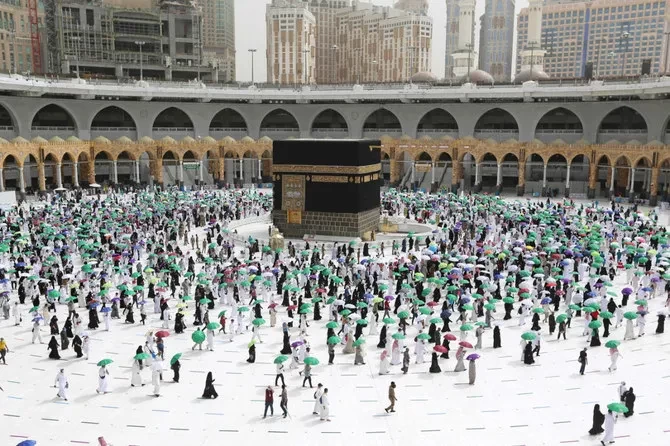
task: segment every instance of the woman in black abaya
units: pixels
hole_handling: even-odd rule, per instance
[[[202,397],[206,399],[217,398],[218,394],[215,389],[213,384],[215,380],[214,380],[212,376],[212,372],[208,372],[206,379],[206,383],[204,391]]]
[[[49,357],[51,359],[61,359],[58,350],[59,345],[57,341],[55,336],[52,336],[51,339],[48,344],[48,349],[50,350]]]
[[[599,404],[595,404],[593,411],[593,418],[592,427],[589,431],[589,435],[597,435],[604,432],[603,425],[605,418],[604,414],[600,410]]]
[[[432,355],[431,365],[429,371],[431,373],[440,373],[441,369],[438,364],[438,357],[436,352],[433,352]]]
[[[380,339],[378,344],[377,345],[378,348],[385,348],[386,346],[387,332],[387,326],[388,325],[384,324],[380,332]]]
[[[528,365],[534,364],[534,360],[532,351],[533,349],[532,344],[529,340],[526,345],[524,349],[524,363]]]
[[[493,348],[500,348],[501,346],[501,341],[500,330],[499,326],[495,325],[493,332]]]

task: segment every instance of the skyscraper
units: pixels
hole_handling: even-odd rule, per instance
[[[429,6],[428,4],[428,0],[400,0],[394,4],[394,8],[423,15],[427,14]]]
[[[308,7],[310,12],[313,14],[316,21],[316,43],[315,50],[316,82],[322,84],[330,84],[337,83],[337,53],[339,49],[337,46],[337,13],[350,6],[350,0],[310,0]]]
[[[203,31],[203,64],[219,68],[219,81],[230,82],[235,80],[235,17],[234,0],[200,0],[199,4],[202,9]]]
[[[485,13],[480,17],[479,68],[491,74],[496,82],[510,82],[512,71],[515,10],[515,0],[485,0]]]
[[[460,9],[459,6],[459,0],[446,0],[447,12],[446,24],[445,71],[445,78],[450,79],[454,78],[453,68],[454,66],[454,62],[452,54],[458,50],[459,22]]]
[[[630,76],[639,75],[645,62],[649,62],[650,74],[664,73],[668,40],[664,34],[668,29],[669,0],[595,0],[591,2],[559,0],[545,2],[542,14],[541,48],[546,51],[544,58],[544,71],[552,78],[571,78],[584,76],[588,65],[592,63],[593,75],[597,77]],[[528,43],[528,8],[523,8],[518,16],[517,49],[517,71],[521,70],[521,54]]]
[[[414,73],[431,70],[432,30],[432,19],[427,16],[393,8],[377,6],[368,3],[354,2],[352,7],[337,14],[338,32],[338,81],[343,83],[386,82],[407,82]]]
[[[267,46],[266,52],[267,70],[267,82],[278,84],[310,84],[315,82],[316,22],[314,15],[307,9],[307,3],[299,0],[274,0],[266,6]]]

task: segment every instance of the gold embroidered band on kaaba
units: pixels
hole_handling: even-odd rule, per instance
[[[273,164],[273,173],[295,173],[312,174],[357,175],[362,175],[376,173],[381,170],[381,163],[362,166],[339,166],[317,165],[291,165]]]

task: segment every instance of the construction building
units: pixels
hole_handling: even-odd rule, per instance
[[[9,73],[35,73],[35,68],[33,65],[33,53],[31,39],[31,32],[29,12],[27,0],[0,0],[0,68],[2,72]],[[43,11],[39,11],[38,19],[38,26],[42,26],[44,16]],[[41,50],[37,56],[41,58]]]
[[[549,77],[554,79],[584,77],[606,78],[647,74],[656,75],[668,71],[668,28],[669,0],[595,0],[590,2],[563,0],[544,1],[542,12],[541,38],[537,45],[544,53],[544,70]],[[521,70],[521,59],[523,50],[528,48],[528,26],[529,8],[523,8],[517,18],[517,71]]]
[[[187,80],[198,79],[218,81],[218,70],[203,59],[202,10],[196,2],[181,0],[150,3],[146,0],[127,2],[119,0],[92,3],[86,0],[68,0],[56,3],[56,39],[49,39],[51,60],[49,65],[62,72],[94,77],[99,76],[122,78],[146,78],[176,80]],[[48,29],[49,36],[54,32]]]

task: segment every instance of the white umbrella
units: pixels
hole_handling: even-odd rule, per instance
[[[94,188],[101,188],[101,185],[100,185],[96,183],[93,183],[89,185],[89,187]]]

